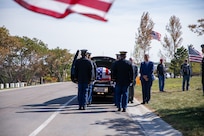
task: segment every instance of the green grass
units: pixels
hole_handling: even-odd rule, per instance
[[[167,91],[163,93],[159,92],[158,85],[158,80],[155,80],[152,87],[151,99],[149,104],[145,105],[159,116],[168,123],[172,125],[175,129],[179,130],[185,136],[204,136],[204,98],[203,93],[201,89],[201,77],[192,77],[190,83],[190,87],[189,91],[182,91],[182,78],[168,79],[166,79],[165,84],[165,91]],[[137,85],[135,90],[136,90],[135,96],[140,102],[142,98],[141,87],[140,85]]]

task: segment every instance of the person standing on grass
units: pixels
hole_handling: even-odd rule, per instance
[[[202,73],[202,85],[203,95],[204,97],[204,58],[203,56],[202,63],[202,71],[201,69]],[[202,53],[204,53],[204,44],[202,44],[201,47],[202,49]]]
[[[144,56],[144,62],[141,63],[140,68],[140,76],[141,74],[140,78],[142,86],[142,90],[143,102],[140,104],[144,104],[147,103],[147,105],[151,97],[151,89],[154,77],[153,74],[154,69],[154,65],[152,61],[149,61],[149,56],[150,55],[146,54]]]
[[[189,81],[190,83],[191,69],[189,63],[188,65],[188,61],[189,60],[185,59],[183,64],[181,66],[181,74],[183,77],[182,87],[182,91],[186,91],[184,90],[188,91],[189,89],[189,84],[190,86]]]
[[[163,59],[160,59],[160,62],[157,66],[157,71],[158,77],[159,81],[158,79],[159,83],[159,88],[160,92],[164,92],[165,78],[165,71],[166,73],[165,67],[163,63]]]

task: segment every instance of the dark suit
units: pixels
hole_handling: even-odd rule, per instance
[[[140,68],[140,74],[141,74],[140,78],[142,86],[143,104],[144,103],[146,103],[144,102],[148,103],[151,97],[151,88],[154,77],[153,78],[153,73],[154,67],[153,62],[149,61],[147,62],[142,62]],[[146,79],[142,76],[146,75],[148,79],[149,80],[144,80]]]
[[[84,110],[85,108],[86,102],[88,95],[87,97],[88,89],[88,85],[91,81],[92,70],[92,66],[91,62],[87,58],[83,57],[81,58],[77,60],[76,59],[75,68],[75,76],[76,80],[78,83],[78,95],[79,109],[83,108]]]
[[[120,109],[122,105],[122,108],[125,109],[127,108],[128,98],[128,87],[133,80],[133,73],[132,64],[128,61],[124,59],[119,59],[121,60],[116,61],[113,66],[112,73],[112,78],[116,83],[116,89],[115,87],[116,95],[116,104],[119,109]],[[122,104],[121,102],[122,99]]]

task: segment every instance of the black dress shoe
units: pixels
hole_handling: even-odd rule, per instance
[[[143,104],[145,104],[145,102],[140,103]]]
[[[121,111],[121,108],[118,108],[118,111]]]
[[[81,105],[78,109],[78,110],[82,110],[82,109]]]
[[[85,105],[84,107],[83,105],[82,110],[86,110]]]
[[[134,103],[132,100],[131,103]]]
[[[127,109],[123,108],[122,112],[126,112],[126,110]]]

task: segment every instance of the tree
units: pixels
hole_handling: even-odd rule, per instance
[[[152,47],[150,47],[151,41],[151,33],[153,29],[154,25],[154,23],[150,17],[149,18],[149,14],[147,11],[146,13],[144,12],[141,18],[140,27],[138,29],[138,33],[136,33],[135,49],[134,53],[136,54],[133,56],[144,56],[145,53],[149,53],[149,49]]]
[[[170,35],[170,36],[169,38],[166,34],[164,38],[164,43],[162,43],[164,50],[166,50],[166,54],[165,55],[166,57],[172,59],[170,60],[174,59],[175,61],[175,51],[176,53],[178,46],[179,48],[182,43],[182,39],[183,40],[181,36],[182,34],[181,28],[182,28],[180,21],[180,19],[175,16],[171,16],[169,20],[169,24],[166,25],[166,29],[167,31]],[[175,69],[174,71],[174,76],[175,74]]]
[[[66,74],[67,74],[69,70],[68,69],[70,68],[72,61],[72,57],[73,55],[69,53],[69,50],[64,49],[60,49],[58,46],[57,48],[50,50],[49,51],[47,59],[46,57],[46,62],[48,67],[49,75],[53,77],[57,77],[58,81],[65,81]]]
[[[199,37],[200,36],[204,34],[204,18],[197,20],[198,24],[193,24],[188,26],[192,32],[197,33]]]
[[[9,32],[5,27],[1,27],[0,30],[0,82],[3,83],[7,83],[16,82],[17,80],[18,67],[19,67],[17,59],[18,55],[19,54],[17,54],[21,47],[21,45],[17,38],[14,36],[10,36]]]
[[[8,30],[4,27],[0,27],[0,83],[25,82],[29,85],[34,82],[38,82],[42,83],[43,77],[47,76],[51,78],[57,79],[59,81],[65,81],[65,76],[67,80],[70,76],[70,71],[72,60],[72,54],[66,49],[61,49],[57,48],[52,50],[49,50],[44,42],[35,38],[31,39],[25,36],[21,37],[15,36],[10,35]]]
[[[134,56],[136,64],[139,64],[143,59],[144,58],[143,51],[138,45],[135,45],[134,48],[133,56]]]
[[[178,76],[180,73],[180,69],[181,65],[184,61],[184,60],[188,58],[188,50],[186,49],[182,46],[181,48],[178,48],[176,54],[175,52],[175,56],[174,59],[171,60],[170,69],[170,70],[174,71],[174,76]]]

